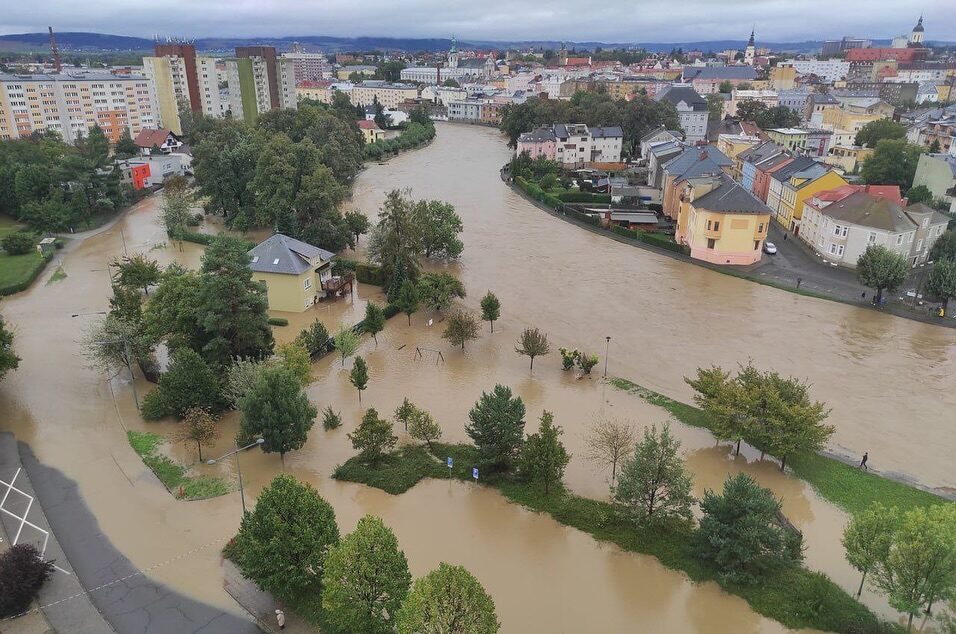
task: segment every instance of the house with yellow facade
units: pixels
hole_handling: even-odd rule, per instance
[[[799,226],[805,199],[818,192],[848,184],[846,180],[836,171],[825,165],[807,157],[796,157],[792,162],[772,174],[769,183],[767,203],[776,221],[787,230],[799,232]]]
[[[315,304],[318,299],[338,290],[342,281],[332,276],[331,262],[335,254],[293,238],[277,233],[249,251],[250,264],[253,280],[265,283],[270,311],[303,312]]]
[[[357,121],[357,125],[362,133],[365,144],[368,145],[381,140],[385,140],[385,132],[376,124],[374,120],[363,119]]]
[[[716,264],[735,265],[750,265],[760,260],[770,221],[770,210],[766,205],[724,173],[713,176],[689,179],[683,184],[675,241],[689,247],[691,257]]]

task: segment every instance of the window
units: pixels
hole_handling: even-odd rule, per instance
[[[877,234],[874,232],[870,232],[868,236],[868,245],[874,245],[876,244]]]
[[[898,245],[898,246],[903,244],[903,238],[904,238],[903,234],[901,234],[897,236],[896,244]]]
[[[758,226],[758,233],[762,233],[764,230],[764,223],[759,223]]]
[[[716,240],[710,237],[707,241],[707,248],[710,249],[714,249],[715,247]]]
[[[307,277],[304,281],[304,288],[309,290],[312,286],[312,282],[311,277]]]
[[[714,224],[714,230],[717,231],[719,230],[720,222],[721,221],[715,221]]]
[[[917,242],[916,249],[918,251],[922,249],[923,243],[923,239],[919,239]]]
[[[273,261],[273,265],[278,265],[280,260],[279,258],[275,258]]]
[[[707,227],[706,225],[707,230],[711,230],[712,228],[712,221],[710,220],[707,221]]]
[[[847,233],[847,228],[839,225],[834,225],[833,235],[837,237],[846,237]]]
[[[838,257],[843,255],[845,247],[841,244],[830,244],[829,249],[829,253]]]
[[[754,243],[754,249],[755,251],[759,249],[760,242],[759,240],[755,240]]]

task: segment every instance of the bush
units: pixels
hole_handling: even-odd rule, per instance
[[[174,352],[172,361],[167,371],[160,376],[158,388],[145,396],[141,409],[142,416],[148,420],[157,420],[166,416],[175,416],[180,419],[189,408],[198,407],[214,411],[222,409],[223,401],[218,380],[215,374],[196,352],[188,348],[181,348]]]
[[[32,545],[19,543],[0,555],[0,618],[11,617],[27,610],[45,582],[54,572],[53,562],[41,560],[39,551]]]
[[[358,282],[378,286],[384,286],[385,280],[381,267],[371,264],[361,263],[357,263],[355,267],[356,278]]]
[[[27,254],[35,248],[36,244],[36,238],[31,232],[19,231],[6,235],[0,243],[5,251],[10,255],[20,255]]]
[[[326,328],[320,320],[316,319],[310,327],[301,331],[295,340],[305,348],[313,359],[328,353],[331,349],[332,345],[332,341]]]
[[[588,202],[602,204],[607,204],[611,202],[611,196],[608,194],[598,194],[587,192],[572,191],[559,194],[558,197],[562,202],[571,203]]]
[[[175,238],[185,241],[208,246],[219,236],[216,235],[190,231],[183,231],[181,236]],[[250,250],[256,246],[256,243],[244,240],[238,240],[245,249]],[[169,233],[170,237],[174,237]]]
[[[268,320],[268,324],[272,326],[280,326],[280,327],[289,325],[288,319],[284,318],[274,317],[270,317]]]

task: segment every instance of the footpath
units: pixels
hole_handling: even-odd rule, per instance
[[[278,634],[279,630],[276,618],[275,609],[282,609],[286,618],[284,632],[294,634],[313,634],[318,631],[290,609],[274,599],[271,594],[259,589],[255,583],[244,577],[238,567],[230,560],[223,558],[222,563],[224,577],[223,586],[226,592],[249,614],[255,619],[260,629],[270,634]]]
[[[147,577],[148,570],[139,570],[112,545],[79,493],[77,484],[55,469],[40,463],[26,444],[18,443],[10,433],[0,433],[0,478],[8,482],[18,467],[23,467],[15,486],[36,497],[30,512],[30,521],[51,532],[46,556],[70,574],[57,571],[41,592],[38,603],[53,630],[81,634],[103,633],[252,634],[261,631],[250,619],[240,617],[182,595]],[[174,565],[175,559],[158,565]],[[6,630],[0,621],[0,631]]]

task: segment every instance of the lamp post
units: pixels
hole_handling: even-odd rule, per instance
[[[243,447],[238,447],[238,442],[236,449],[215,459],[208,460],[206,464],[213,465],[220,461],[233,455],[236,455],[236,462],[242,508],[244,517],[247,513],[244,498],[244,493],[240,462],[239,457],[239,453],[254,446],[263,444],[266,441],[260,437],[253,442]]]
[[[607,378],[608,357],[609,349],[609,343],[611,339],[611,336],[606,336],[606,349],[604,369],[604,378]]]

